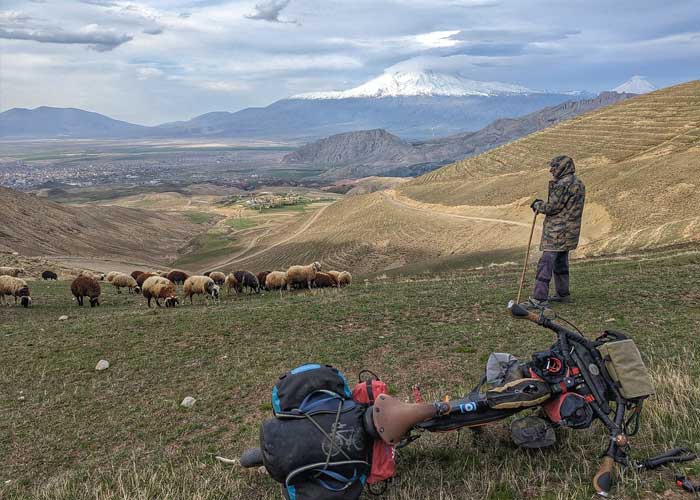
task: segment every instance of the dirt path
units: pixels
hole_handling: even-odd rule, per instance
[[[272,228],[265,232],[266,233],[253,239],[249,245],[244,249],[240,251],[232,257],[230,256],[225,260],[212,267],[223,267],[232,264],[236,262],[250,259],[288,242],[294,239],[314,224],[314,223],[330,205],[330,204],[321,208],[300,228],[290,236],[269,246],[264,248],[249,255],[244,255],[256,245],[259,239],[269,234]]]
[[[526,223],[503,219],[471,216],[450,213],[423,207],[416,207],[411,205],[392,196],[385,192],[381,192],[382,197],[389,202],[400,207],[425,213],[428,212],[443,216],[481,222],[497,223],[522,227],[530,227],[530,224]]]

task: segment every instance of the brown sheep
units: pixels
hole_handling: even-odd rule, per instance
[[[158,300],[165,299],[165,308],[174,307],[179,304],[179,300],[176,294],[177,292],[175,284],[166,278],[164,278],[157,276],[152,276],[143,283],[143,296],[147,299],[149,309],[151,306],[151,300],[154,299],[158,307],[162,307]]]
[[[144,272],[139,275],[137,279],[136,277],[137,285],[141,290],[145,281],[145,280],[153,276],[158,276],[154,273],[148,272]]]
[[[307,288],[311,290],[312,283],[315,278],[317,272],[321,270],[321,265],[318,261],[312,264],[304,266],[297,265],[290,267],[287,271],[287,289],[290,291],[295,284],[306,284]]]
[[[339,274],[338,279],[338,285],[339,287],[348,286],[352,283],[352,276],[349,272],[345,271],[343,271]]]
[[[180,270],[171,270],[165,277],[174,283],[181,285],[189,278],[189,274],[184,271]]]
[[[266,278],[270,271],[263,271],[258,273],[257,273],[256,277],[257,277],[259,285],[261,289],[266,290]]]
[[[80,276],[71,283],[71,292],[76,299],[79,306],[83,306],[84,296],[89,298],[91,307],[99,306],[99,297],[101,293],[101,288],[97,279],[84,276]]]
[[[226,277],[224,282],[224,286],[227,290],[227,295],[231,295],[230,294],[231,289],[233,289],[235,293],[238,293],[238,282],[235,277],[234,273],[229,273]]]
[[[317,288],[338,287],[338,282],[332,275],[325,273],[321,272],[317,272],[313,284]]]
[[[274,271],[269,273],[266,277],[265,285],[268,290],[273,290],[277,289],[281,290],[287,287],[287,281],[286,272],[282,271]]]
[[[225,283],[226,276],[224,273],[217,271],[213,271],[215,272],[211,272],[209,276],[217,285],[221,286]]]
[[[139,276],[144,273],[142,272],[144,271],[136,270],[129,274],[136,280],[138,280]]]

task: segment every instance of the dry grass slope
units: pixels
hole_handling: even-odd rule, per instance
[[[581,116],[488,152],[445,167],[387,191],[346,199],[330,207],[303,234],[251,259],[249,264],[267,267],[282,266],[292,261],[321,259],[332,267],[346,267],[365,272],[399,268],[412,263],[467,257],[477,252],[514,252],[525,244],[532,215],[527,205],[535,197],[546,197],[548,177],[547,161],[555,155],[568,154],[576,160],[578,172],[587,185],[587,207],[585,212],[582,243],[578,256],[612,254],[692,242],[700,239],[700,125],[700,81],[694,81],[631,99]],[[260,242],[262,246],[283,238],[272,233]]]
[[[23,255],[34,256],[42,255],[59,256],[78,255],[82,257],[122,257],[130,261],[141,260],[157,263],[163,263],[174,259],[182,246],[202,229],[179,214],[148,211],[118,207],[88,207],[82,208],[54,203],[38,197],[0,187],[0,241],[10,249]]]

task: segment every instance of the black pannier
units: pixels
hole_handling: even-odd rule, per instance
[[[282,484],[285,497],[290,500],[356,500],[362,493],[369,470],[369,464],[373,441],[364,429],[363,422],[366,407],[353,401],[350,397],[351,393],[342,374],[333,367],[314,364],[299,367],[283,375],[275,386],[272,396],[275,418],[268,419],[262,424],[260,440],[264,464],[271,477]]]

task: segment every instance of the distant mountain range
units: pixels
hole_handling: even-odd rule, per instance
[[[0,137],[19,137],[44,138],[67,137],[90,138],[116,138],[145,136],[151,133],[151,128],[113,119],[103,115],[96,113],[74,108],[59,108],[43,106],[31,110],[22,108],[14,108],[0,113]]]
[[[112,119],[106,116],[77,109],[41,107],[32,110],[16,108],[0,113],[0,137],[7,138],[194,138],[220,137],[281,139],[307,141],[338,133],[380,128],[409,140],[424,140],[480,129],[497,119],[524,115],[571,100],[573,95],[583,99],[592,96],[584,92],[542,91],[502,82],[479,82],[456,75],[431,71],[416,72],[388,72],[357,87],[345,91],[308,93],[277,101],[265,107],[249,108],[234,112],[212,112],[184,121],[167,123],[153,127],[146,127]],[[648,86],[636,81],[630,84],[628,92],[647,90]],[[622,85],[615,90],[625,91]]]
[[[659,89],[655,86],[643,77],[635,74],[631,79],[619,86],[613,89],[613,92],[637,94],[645,94]]]
[[[285,156],[283,163],[313,165],[327,169],[322,178],[348,179],[372,176],[416,176],[457,160],[485,151],[587,112],[631,98],[633,94],[605,92],[595,98],[567,102],[516,118],[499,119],[480,130],[422,142],[407,142],[383,129],[366,130],[339,134],[310,143]]]

